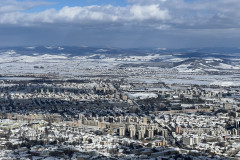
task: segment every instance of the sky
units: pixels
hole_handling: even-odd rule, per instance
[[[240,5],[239,0],[0,0],[0,47],[11,46],[40,46],[44,45],[61,46],[86,46],[130,48],[144,48],[149,47],[172,48],[189,48],[212,47],[239,47],[240,41]]]

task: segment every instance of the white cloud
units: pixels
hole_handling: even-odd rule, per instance
[[[55,23],[65,23],[76,24],[111,23],[137,23],[149,20],[153,20],[157,21],[161,23],[162,21],[170,18],[167,9],[160,9],[159,5],[154,5],[145,5],[144,6],[138,5],[134,5],[123,7],[117,7],[109,5],[103,6],[97,6],[75,7],[69,7],[67,6],[59,10],[51,9],[36,13],[12,12],[7,12],[0,15],[0,24],[13,24],[30,25],[46,23],[54,24]]]
[[[41,1],[33,1],[0,0],[0,28],[4,28],[0,30],[2,39],[9,39],[11,34],[13,40],[24,43],[24,38],[27,43],[35,39],[36,41],[35,46],[39,43],[60,41],[64,44],[80,43],[80,40],[89,44],[108,44],[117,45],[122,43],[122,46],[136,46],[141,45],[156,46],[160,43],[164,47],[168,45],[183,46],[194,45],[198,46],[219,45],[238,45],[239,40],[240,16],[240,5],[239,0],[196,0],[189,2],[182,0],[128,0],[128,5],[120,7],[120,6],[105,5],[101,6],[95,5],[82,7],[78,6],[72,7],[66,6],[58,10],[53,8],[38,12],[25,12],[34,7],[41,5],[51,5],[47,2]],[[18,27],[20,26],[29,26],[27,27]]]
[[[133,5],[130,9],[131,16],[129,16],[133,19],[144,20],[151,19],[155,19],[160,20],[169,19],[170,17],[169,13],[168,15],[168,11],[167,9],[161,10],[159,9],[159,5],[153,4],[149,5],[143,5],[145,6],[137,5]]]
[[[0,13],[7,13],[21,11],[33,8],[33,7],[43,5],[50,5],[54,3],[52,3],[41,1],[27,1],[19,2],[15,0],[1,0],[0,3]]]
[[[148,5],[153,4],[161,6],[161,9],[167,9],[168,13],[172,18],[165,23],[172,26],[172,28],[202,28],[206,29],[213,28],[239,28],[240,26],[239,17],[240,19],[240,9],[239,11],[240,5],[239,0],[195,0],[191,1],[177,0],[128,0],[129,3],[140,5]]]
[[[35,25],[45,23],[55,24],[54,23],[86,25],[87,24],[93,25],[101,23],[105,23],[106,24],[111,23],[133,25],[140,25],[157,28],[179,28],[236,28],[240,28],[240,22],[238,21],[240,17],[240,10],[239,12],[240,5],[239,0],[217,0],[213,1],[209,0],[197,0],[190,2],[186,2],[182,0],[128,0],[129,5],[123,7],[108,5],[100,6],[70,7],[66,6],[59,10],[51,9],[36,13],[31,13],[21,12],[23,11],[39,5],[48,5],[51,3],[40,1],[27,1],[19,2],[15,0],[8,0],[4,1],[0,1],[0,24]]]

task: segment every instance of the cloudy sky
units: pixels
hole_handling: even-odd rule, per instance
[[[204,47],[240,47],[240,4],[239,0],[0,0],[0,46],[16,46],[49,45],[92,46],[120,47],[124,48],[141,47],[156,47],[179,48]]]

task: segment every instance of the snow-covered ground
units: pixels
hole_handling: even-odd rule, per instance
[[[188,61],[188,58],[180,58],[175,55],[160,54],[150,53],[142,56],[124,55],[109,55],[104,53],[109,50],[103,49],[98,49],[96,53],[90,53],[87,55],[78,55],[72,56],[68,53],[55,54],[45,53],[39,53],[33,52],[32,54],[24,55],[17,52],[19,51],[11,50],[0,52],[0,75],[4,77],[13,76],[18,76],[22,77],[27,76],[37,78],[35,77],[51,76],[57,78],[78,78],[90,76],[107,75],[113,75],[127,78],[130,82],[147,83],[153,83],[164,82],[167,84],[172,84],[176,83],[181,84],[190,84],[209,85],[211,84],[224,86],[235,85],[233,86],[240,85],[239,75],[240,71],[240,66],[237,59],[230,58],[234,63],[227,63],[223,59],[215,58],[196,59],[192,61]],[[177,64],[172,67],[162,67],[162,63],[170,63]],[[132,64],[123,68],[120,67],[125,64]],[[55,47],[58,50],[65,50],[61,47]],[[53,51],[54,47],[46,47],[48,49]],[[31,51],[36,47],[27,47]],[[147,65],[149,64],[155,64],[153,65]],[[139,64],[144,64],[143,66]]]
[[[144,92],[140,93],[134,93],[130,94],[130,93],[127,94],[130,99],[142,99],[157,98],[158,96],[158,95],[154,93],[147,93]]]

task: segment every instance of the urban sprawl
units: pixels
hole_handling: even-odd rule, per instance
[[[162,83],[129,83],[125,79],[117,80],[67,80],[63,81],[59,80],[48,80],[43,80],[20,81],[10,80],[2,80],[0,83],[0,102],[1,106],[0,121],[0,153],[1,159],[43,159],[48,157],[63,159],[75,159],[79,160],[92,159],[180,159],[240,159],[240,118],[239,87],[200,86],[196,85],[179,85],[175,84],[169,85]]]

